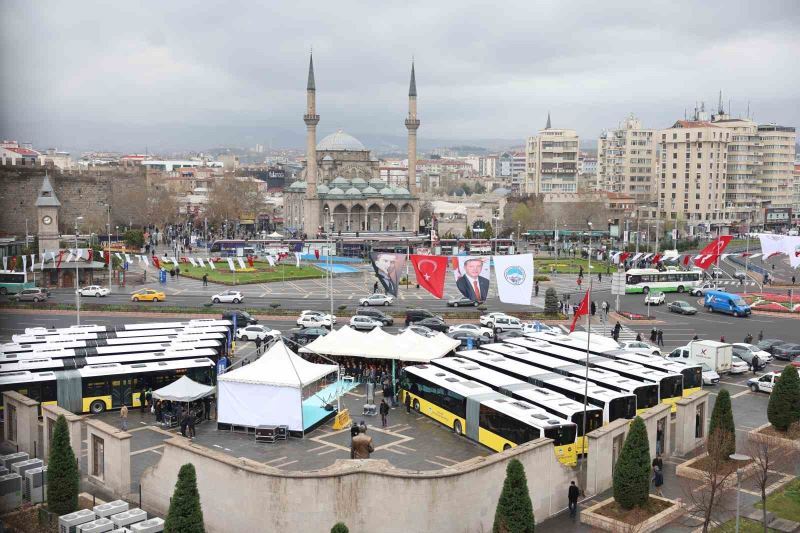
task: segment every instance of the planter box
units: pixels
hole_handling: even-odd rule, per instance
[[[708,480],[706,471],[692,467],[695,463],[708,456],[707,452],[696,457],[684,462],[677,466],[676,472],[677,476],[704,482]],[[752,462],[741,469],[741,478],[745,479],[754,474],[758,467],[756,463]],[[735,471],[725,480],[724,487],[729,488],[735,486],[737,481]]]
[[[580,521],[584,524],[604,531],[621,532],[635,531],[638,533],[647,533],[655,531],[663,527],[685,513],[684,509],[680,502],[653,495],[649,495],[651,499],[659,500],[665,502],[669,502],[671,506],[635,526],[600,514],[595,511],[614,501],[613,497],[596,504],[584,510],[580,511]]]
[[[800,440],[796,439],[790,439],[771,434],[765,434],[761,433],[762,430],[771,426],[769,422],[754,429],[749,432],[751,434],[757,434],[766,438],[773,439],[781,443],[790,447],[794,447],[796,450],[800,450]]]

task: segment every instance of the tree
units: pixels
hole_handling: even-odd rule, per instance
[[[264,199],[257,182],[233,177],[225,177],[215,181],[209,193],[206,214],[209,222],[221,226],[224,220],[231,222],[244,218],[255,219],[264,207]]]
[[[349,529],[348,528],[344,523],[340,522],[339,522],[335,524],[331,530],[331,533],[349,533]]]
[[[482,183],[478,182],[477,182],[474,187],[474,191],[472,191],[476,194],[482,194],[486,192],[486,188]]]
[[[729,467],[728,457],[724,455],[724,451],[729,450],[732,444],[735,448],[735,435],[719,429],[710,433],[706,443],[709,459],[703,472],[703,490],[693,490],[688,492],[691,503],[688,507],[690,514],[702,516],[703,522],[703,532],[707,533],[717,511],[724,512],[728,509],[720,509],[720,494],[725,487],[726,481],[736,472]]]
[[[548,287],[545,293],[544,309],[544,313],[550,315],[554,315],[558,314],[558,299],[557,294],[555,289],[551,287]]]
[[[535,523],[532,504],[528,490],[524,467],[517,459],[513,459],[508,462],[506,477],[496,510],[493,528],[493,533],[534,533]]]
[[[482,234],[482,238],[487,239],[492,239],[494,236],[494,232],[490,222],[486,222],[483,233]]]
[[[518,203],[511,212],[511,226],[516,227],[520,227],[524,230],[528,229],[532,215],[530,208],[525,203]]]
[[[754,432],[748,434],[748,453],[756,467],[751,478],[755,483],[760,493],[761,497],[764,532],[767,533],[767,488],[774,480],[772,473],[776,471],[792,471],[797,463],[797,449],[785,439]]]
[[[721,454],[720,459],[724,461],[728,460],[729,456],[735,452],[735,427],[731,405],[730,394],[726,389],[722,389],[718,396],[713,410],[711,416],[709,430],[709,437],[717,431],[726,433],[730,435],[729,439],[719,440],[726,445],[715,446],[714,452]],[[713,452],[709,447],[709,454]]]
[[[47,504],[50,511],[59,515],[71,513],[78,509],[78,499],[80,480],[75,454],[71,446],[67,423],[64,415],[59,415],[55,423],[48,460],[47,485]]]
[[[787,431],[792,424],[800,421],[800,381],[797,370],[792,364],[785,366],[770,396],[767,413],[769,422],[778,430],[783,432]]]
[[[129,229],[124,233],[123,238],[127,246],[132,248],[139,249],[144,246],[144,236],[142,230],[134,229]]]
[[[464,233],[464,238],[471,239],[473,236],[471,224],[467,222]]]
[[[204,528],[203,518],[198,489],[197,488],[195,467],[190,462],[182,466],[179,472],[175,490],[171,500],[164,528],[165,533],[204,533]]]
[[[613,496],[616,502],[624,509],[631,509],[645,505],[649,498],[649,486],[651,469],[648,437],[645,424],[641,417],[637,416],[632,423],[613,473]]]

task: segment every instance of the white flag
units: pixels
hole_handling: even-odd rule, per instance
[[[634,263],[644,254],[640,253],[636,253],[632,259],[631,260],[632,263]]]
[[[72,261],[73,257],[73,253],[70,249],[68,256],[66,260],[66,263],[68,263]]]
[[[129,264],[131,264],[133,263],[132,259],[128,253],[124,254],[125,258],[125,262]]]
[[[30,271],[32,272],[34,268],[36,254],[31,254],[30,257]]]
[[[272,256],[268,255],[266,258],[271,267],[274,267],[275,265],[275,260]]]
[[[3,257],[3,269],[4,271],[8,269],[7,268],[8,257]]]
[[[99,251],[101,258],[105,259],[105,252],[102,250]]]
[[[237,260],[241,270],[247,268],[242,257],[238,257]]]
[[[141,256],[142,260],[144,263],[146,268],[149,268],[149,261],[147,256],[146,255],[142,255],[144,256]]]
[[[200,266],[201,267],[205,268],[205,264],[202,258],[198,258],[197,260]]]
[[[122,262],[123,260],[122,256],[119,252],[115,252],[114,254],[118,260]]]
[[[233,259],[229,257],[227,260],[229,267],[229,268],[231,271],[235,271],[234,262],[233,264]]]
[[[169,260],[174,264],[175,267],[179,267],[179,264],[176,258],[174,257]]]
[[[299,252],[295,251],[294,253],[296,260],[296,267],[299,268],[300,266],[300,264],[301,252]]]
[[[209,259],[208,264],[208,265],[212,270],[216,270],[215,265],[214,267],[214,262]]]
[[[530,305],[534,280],[533,254],[519,254],[517,255],[493,256],[495,274],[500,302],[522,305]]]
[[[652,256],[654,254],[650,253],[646,253],[642,258],[642,260],[646,260]]]
[[[189,261],[192,266],[195,267],[197,266],[196,262],[194,258],[188,258]]]

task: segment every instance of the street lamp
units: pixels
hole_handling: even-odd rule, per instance
[[[740,489],[741,473],[739,466],[746,461],[748,461],[751,459],[748,455],[734,453],[729,456],[729,458],[737,463],[737,468],[736,472],[737,476],[737,492],[736,513],[735,532],[739,533],[740,527],[740,501],[741,491]]]
[[[80,326],[80,304],[79,281],[79,267],[78,260],[76,257],[75,266],[75,282],[76,314],[76,324]],[[78,216],[75,220],[75,251],[78,256],[78,242],[79,232],[78,225],[79,221],[83,220],[83,216]]]

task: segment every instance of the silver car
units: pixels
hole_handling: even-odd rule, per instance
[[[24,289],[20,292],[14,295],[12,298],[19,302],[20,301],[30,301],[35,302],[46,301],[48,297],[46,289],[40,288],[32,288],[30,289]]]

